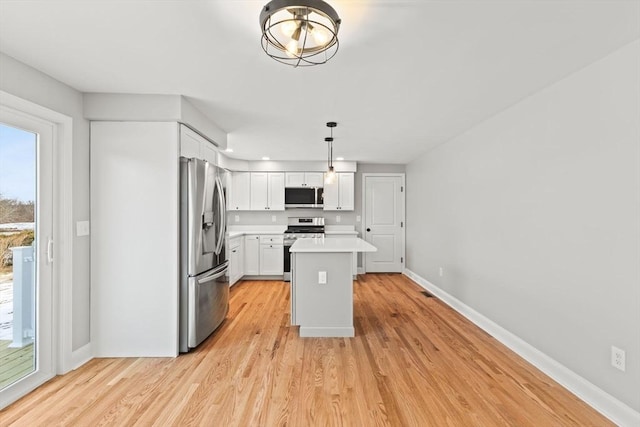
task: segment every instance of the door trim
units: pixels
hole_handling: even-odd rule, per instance
[[[73,119],[68,116],[6,92],[0,90],[0,107],[24,115],[51,123],[53,127],[53,212],[54,260],[52,279],[52,336],[53,346],[51,376],[65,373],[75,368],[72,355],[72,331],[73,237],[72,160]],[[9,396],[11,400],[17,400],[21,395]]]
[[[366,177],[400,177],[403,190],[401,193],[400,201],[401,205],[401,216],[403,223],[401,235],[402,256],[401,271],[404,271],[406,264],[406,230],[407,226],[406,221],[406,174],[402,172],[396,173],[362,173],[362,184],[361,191],[362,195],[361,206],[362,212],[361,233],[363,240],[366,240],[366,232],[365,228],[367,211],[366,213]],[[366,268],[366,258],[367,254],[363,252],[362,255],[362,273],[367,273]],[[361,275],[360,271],[357,272]]]

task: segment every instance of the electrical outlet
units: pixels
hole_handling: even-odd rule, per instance
[[[234,218],[235,222],[239,222],[240,221],[240,217],[239,215],[235,215]]]
[[[361,222],[361,217],[362,216],[358,215],[356,217],[356,222]]]
[[[341,217],[340,215],[336,215],[336,222],[339,223],[341,222]]]
[[[439,277],[443,277],[443,268],[441,267],[439,267]]]
[[[321,284],[326,284],[327,282],[327,272],[325,271],[319,271],[318,274],[318,283]]]
[[[272,222],[276,222],[277,220],[277,218],[274,214],[271,218]]]
[[[611,365],[616,368],[624,372],[625,370],[625,351],[614,346],[611,346]]]

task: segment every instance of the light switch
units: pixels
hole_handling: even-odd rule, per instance
[[[90,225],[89,221],[78,221],[76,224],[76,234],[78,237],[82,236],[86,236],[90,234]]]
[[[339,223],[341,222],[341,217],[342,216],[338,215],[336,217],[336,222]]]
[[[235,218],[235,222],[239,222],[240,221],[240,217],[239,215],[235,215],[234,220]]]
[[[272,222],[276,222],[277,220],[277,218],[274,214],[271,218]]]
[[[358,215],[356,217],[356,222],[361,222],[361,217],[362,216]]]
[[[325,271],[319,271],[318,274],[318,283],[321,284],[326,284],[327,282],[327,272]]]

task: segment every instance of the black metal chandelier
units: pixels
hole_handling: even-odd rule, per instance
[[[277,61],[294,67],[324,64],[336,54],[339,45],[337,36],[341,21],[336,11],[328,4],[321,0],[271,0],[262,10],[260,17],[260,22],[262,34],[262,47],[265,53]]]

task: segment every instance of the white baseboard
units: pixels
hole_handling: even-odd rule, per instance
[[[410,270],[406,268],[402,273],[421,286],[479,327],[491,335],[503,344],[560,384],[609,419],[620,426],[640,426],[640,413],[617,399],[551,358],[512,333],[508,331],[456,298]]]
[[[357,274],[365,274],[365,268],[363,267],[357,267]]]
[[[93,358],[91,347],[91,343],[89,343],[71,353],[71,369],[74,370],[85,364]]]
[[[354,327],[305,327],[301,326],[299,330],[299,336],[302,337],[354,337]]]

